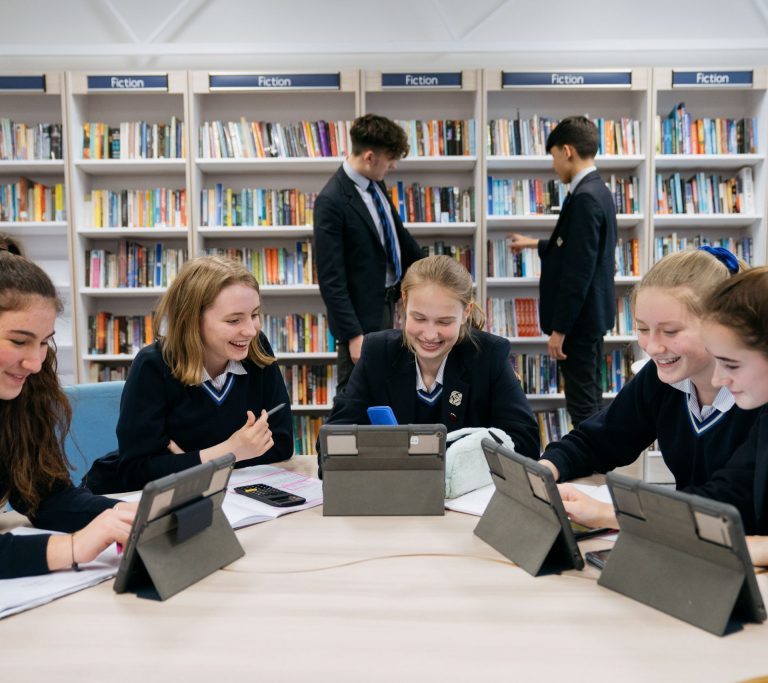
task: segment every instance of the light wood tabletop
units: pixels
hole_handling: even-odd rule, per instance
[[[3,680],[98,681],[252,680],[257,681],[549,681],[735,681],[768,674],[768,625],[751,625],[722,639],[598,586],[595,569],[532,578],[471,533],[479,518],[448,511],[444,517],[323,517],[319,507],[240,530],[238,535],[247,555],[163,603],[112,592],[112,581],[0,621]],[[313,459],[293,459],[289,469],[313,472]],[[605,547],[605,540],[586,540],[583,550]],[[757,583],[768,597],[768,574],[759,574]]]

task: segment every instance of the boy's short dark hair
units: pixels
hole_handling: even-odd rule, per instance
[[[549,153],[553,147],[562,147],[567,144],[573,147],[582,159],[594,158],[598,151],[598,130],[595,124],[584,116],[572,116],[564,119],[553,129],[546,141],[546,152]]]
[[[352,153],[357,156],[361,155],[368,150],[376,152],[385,152],[394,159],[400,159],[408,154],[409,146],[406,133],[399,125],[385,117],[374,114],[366,114],[356,119],[353,123],[349,132],[352,145]]]

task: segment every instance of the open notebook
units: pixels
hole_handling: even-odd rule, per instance
[[[69,594],[96,585],[113,577],[117,572],[120,559],[113,543],[92,562],[81,564],[81,571],[60,571],[42,575],[0,580],[0,618],[42,605]],[[10,532],[16,535],[28,535],[45,533],[52,534],[58,533],[26,527],[19,527]]]

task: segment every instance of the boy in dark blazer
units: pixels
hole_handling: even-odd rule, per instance
[[[317,271],[321,295],[326,306],[330,328],[337,342],[338,360],[337,392],[341,393],[360,355],[364,333],[393,327],[394,309],[400,293],[400,279],[410,265],[423,256],[420,247],[406,230],[390,200],[383,180],[387,173],[396,167],[396,161],[408,153],[407,136],[401,127],[385,117],[369,114],[357,119],[350,129],[351,153],[320,193],[314,205],[314,229]]]
[[[537,248],[542,262],[539,311],[541,329],[549,335],[548,354],[557,360],[564,380],[566,405],[575,426],[600,409],[602,402],[602,375],[603,335],[613,327],[615,318],[614,262],[617,237],[616,213],[612,198],[593,162],[598,149],[598,132],[596,126],[584,116],[574,116],[562,120],[547,138],[546,149],[552,156],[554,169],[562,182],[570,184],[570,191],[562,205],[559,218],[550,239],[539,240],[517,234],[509,235],[512,249]]]

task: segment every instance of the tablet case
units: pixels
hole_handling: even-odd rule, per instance
[[[229,455],[152,482],[145,486],[129,542],[114,585],[115,592],[134,591],[141,597],[165,600],[220,568],[243,556],[244,552],[221,508],[235,456]]]
[[[551,472],[544,465],[501,446],[489,439],[483,439],[482,445],[496,490],[474,531],[476,535],[531,575],[557,572],[568,569],[583,569],[584,562],[567,518]]]
[[[717,635],[723,635],[737,628],[740,620],[760,622],[765,621],[766,613],[749,556],[739,512],[730,505],[656,486],[610,472],[606,478],[613,500],[621,532],[598,581],[599,585],[609,588]]]
[[[365,515],[444,515],[444,497],[446,430],[444,424],[426,425],[375,426],[371,425],[323,425],[320,431],[320,444],[323,475],[323,512],[324,516]]]

